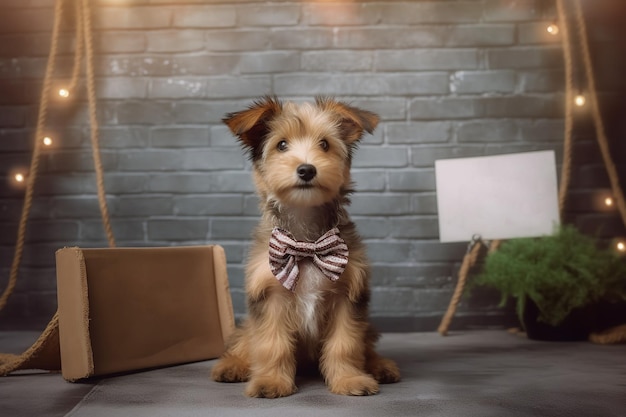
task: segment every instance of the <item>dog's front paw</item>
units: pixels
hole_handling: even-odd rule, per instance
[[[245,393],[248,397],[267,398],[275,398],[289,396],[296,392],[297,389],[293,381],[283,378],[261,377],[256,377],[251,379],[246,388]]]
[[[372,363],[368,363],[368,370],[378,382],[383,384],[390,383],[394,383],[400,381],[401,378],[399,369],[395,362],[389,359],[383,358],[379,358]]]
[[[212,369],[211,374],[212,379],[218,382],[244,382],[249,380],[250,372],[248,363],[234,356],[225,356],[216,363]]]
[[[378,394],[379,388],[378,383],[375,379],[368,375],[357,375],[348,377],[340,378],[328,384],[330,391],[336,394],[344,395],[363,396]]]

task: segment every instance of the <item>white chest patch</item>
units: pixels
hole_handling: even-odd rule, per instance
[[[318,319],[320,315],[318,313],[323,296],[323,287],[328,284],[329,280],[310,260],[306,259],[299,262],[298,266],[300,275],[295,291],[297,298],[296,302],[298,314],[301,320],[301,329],[308,337],[315,338],[319,335],[319,324]]]

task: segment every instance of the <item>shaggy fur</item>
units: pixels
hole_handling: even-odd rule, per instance
[[[246,270],[246,285],[248,317],[229,342],[226,352],[212,369],[212,379],[223,382],[248,381],[245,391],[247,396],[273,398],[291,395],[297,390],[294,381],[296,368],[306,363],[316,363],[331,393],[347,395],[370,395],[379,392],[379,383],[397,382],[401,377],[395,363],[378,355],[373,348],[379,336],[368,323],[369,271],[365,248],[346,210],[352,183],[350,173],[352,152],[365,131],[372,133],[378,123],[378,115],[330,99],[319,98],[312,104],[283,103],[274,98],[266,97],[245,110],[227,115],[224,121],[249,153],[253,164],[254,180],[260,200],[262,218],[256,230]],[[283,287],[270,270],[268,254],[270,235],[274,226],[287,230],[298,240],[313,242],[336,225],[349,250],[349,263],[337,282],[331,282],[308,258],[299,262],[300,276],[294,293]]]

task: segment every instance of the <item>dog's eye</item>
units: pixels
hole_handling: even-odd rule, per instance
[[[327,140],[326,139],[322,139],[320,142],[320,147],[325,151],[327,151],[329,148],[329,144]]]
[[[286,151],[288,147],[288,145],[287,141],[283,140],[281,140],[277,145],[277,149],[280,151]]]

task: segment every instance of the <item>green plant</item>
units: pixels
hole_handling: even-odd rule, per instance
[[[500,291],[502,296],[501,305],[505,304],[510,297],[516,298],[517,312],[521,322],[527,298],[532,300],[539,309],[539,320],[551,325],[557,325],[574,309],[590,305],[602,301],[626,300],[626,265],[618,255],[608,250],[599,249],[593,238],[584,235],[572,226],[563,226],[554,235],[538,238],[514,239],[504,242],[499,249],[487,256],[483,271],[475,280],[473,284],[493,287]]]

